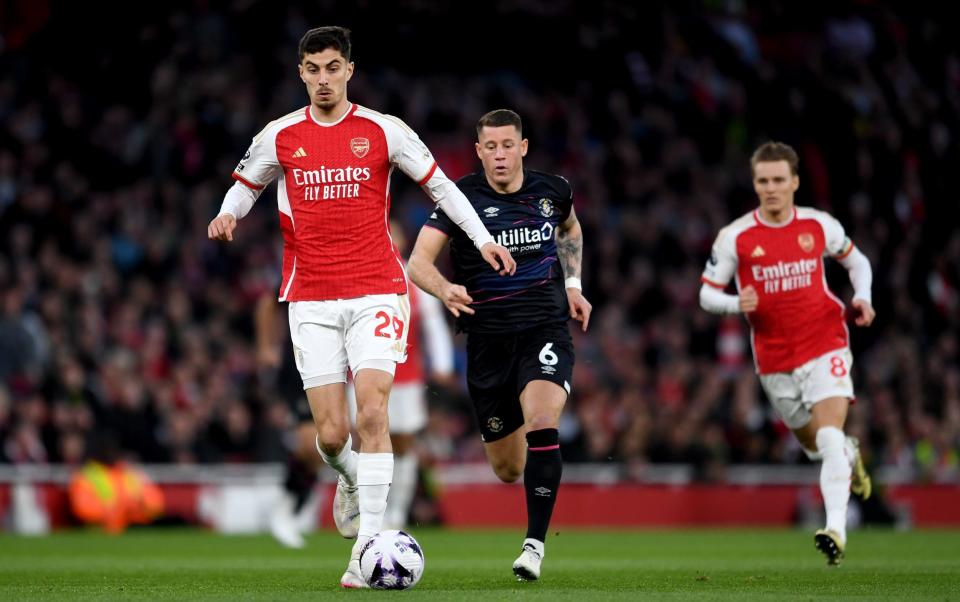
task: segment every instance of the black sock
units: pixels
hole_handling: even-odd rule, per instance
[[[317,480],[317,471],[293,454],[288,459],[286,466],[286,472],[284,482],[284,489],[292,494],[294,499],[294,513],[299,512],[308,499]]]
[[[526,435],[528,446],[526,466],[524,472],[524,486],[526,494],[528,521],[528,529],[526,537],[544,542],[559,488],[562,472],[562,461],[559,445],[558,430],[551,428],[532,431]]]

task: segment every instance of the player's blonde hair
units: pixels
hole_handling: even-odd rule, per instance
[[[770,141],[763,144],[756,149],[750,159],[751,173],[755,175],[755,169],[757,164],[763,162],[769,162],[786,161],[790,168],[791,174],[795,176],[798,175],[799,161],[798,153],[789,145],[781,142],[774,141]]]

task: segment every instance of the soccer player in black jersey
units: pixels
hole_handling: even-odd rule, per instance
[[[523,474],[529,524],[521,554],[512,566],[518,579],[531,580],[539,578],[545,538],[561,478],[562,466],[558,434],[559,418],[571,387],[574,352],[566,321],[571,317],[579,321],[586,332],[592,308],[581,292],[582,231],[574,211],[571,187],[565,178],[522,168],[529,142],[522,135],[522,119],[513,111],[502,109],[489,112],[478,121],[476,150],[484,172],[469,175],[456,182],[499,243],[508,248],[518,263],[514,276],[502,277],[490,271],[480,254],[447,215],[438,208],[422,229],[408,263],[410,278],[421,288],[439,298],[457,318],[458,331],[467,332],[467,378],[488,460],[497,476],[504,482],[514,482]],[[454,271],[453,283],[447,280],[435,266],[436,257],[450,240]]]

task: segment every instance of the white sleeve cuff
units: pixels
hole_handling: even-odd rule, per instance
[[[229,213],[239,220],[249,212],[262,191],[263,190],[254,190],[247,186],[239,182],[235,182],[233,186],[227,191],[220,209],[218,216]]]
[[[855,247],[854,247],[848,255],[838,261],[847,269],[852,286],[854,289],[854,298],[863,300],[872,304],[872,269],[869,261],[866,256]]]
[[[740,313],[739,296],[728,294],[714,287],[704,283],[701,287],[699,298],[701,307],[708,312],[719,314],[733,314]]]

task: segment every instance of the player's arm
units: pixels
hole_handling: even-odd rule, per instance
[[[583,235],[581,226],[576,216],[574,208],[571,206],[570,215],[558,226],[557,237],[557,253],[565,278],[565,287],[567,295],[571,318],[581,322],[583,331],[587,331],[592,306],[582,294],[581,276],[583,245]]]
[[[399,166],[401,170],[419,184],[427,194],[458,228],[463,230],[480,252],[484,260],[502,275],[513,274],[516,269],[516,263],[507,249],[496,243],[465,196],[438,166],[431,152],[413,130],[395,118],[383,117],[380,122],[386,134],[392,162]]]
[[[217,216],[208,224],[208,238],[212,240],[233,241],[233,233],[237,225],[237,220],[245,216],[250,211],[263,189],[256,190],[238,181],[228,190]]]
[[[465,195],[440,169],[436,168],[433,174],[423,187],[430,197],[458,227],[464,231],[480,252],[483,258],[491,267],[502,275],[515,274],[516,262],[508,250],[495,242]]]
[[[757,309],[759,301],[756,291],[751,284],[740,290],[738,295],[729,294],[724,291],[732,279],[737,267],[738,260],[733,246],[734,242],[724,230],[717,237],[701,278],[702,284],[699,295],[700,306],[708,312],[719,314],[750,313]]]
[[[854,295],[851,304],[857,314],[854,322],[859,326],[869,326],[873,321],[876,315],[872,303],[872,269],[868,258],[847,239],[845,243],[849,245],[841,255],[836,257],[839,263],[847,270],[850,281],[854,289]]]
[[[235,169],[232,176],[236,181],[226,194],[218,214],[208,225],[208,238],[212,240],[231,241],[239,219],[243,218],[251,209],[265,187],[282,172],[276,153],[275,142],[278,129],[273,122],[256,136],[248,150]]]
[[[455,317],[459,317],[461,312],[473,315],[475,311],[468,306],[474,300],[468,295],[465,287],[451,283],[440,273],[435,264],[437,257],[450,238],[447,234],[435,228],[426,226],[421,229],[413,250],[408,261],[408,272],[412,281],[421,289],[439,299]]]

